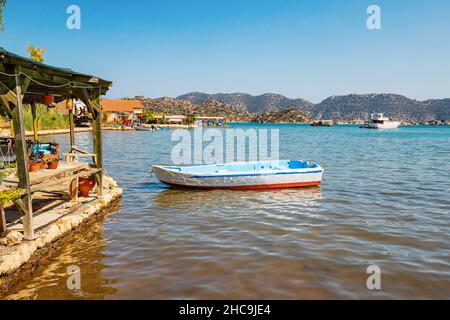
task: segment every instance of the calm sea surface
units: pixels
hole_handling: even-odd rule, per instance
[[[322,187],[268,191],[213,191],[172,189],[156,181],[149,173],[151,164],[170,163],[171,131],[149,132],[103,132],[106,173],[113,176],[124,190],[123,199],[104,220],[94,224],[91,229],[78,235],[55,256],[40,266],[34,275],[12,289],[8,298],[67,299],[91,298],[146,299],[232,299],[395,298],[450,298],[450,127],[406,127],[390,131],[363,130],[355,126],[337,126],[330,128],[315,128],[304,125],[232,125],[236,128],[280,128],[280,157],[317,161],[325,170]],[[377,264],[381,269],[381,291],[369,291],[366,286],[366,268]],[[81,268],[81,290],[71,291],[66,288],[66,268],[74,264]],[[77,146],[90,148],[91,133],[77,134]],[[68,135],[51,138],[67,147]]]

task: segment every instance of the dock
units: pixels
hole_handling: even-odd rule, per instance
[[[15,156],[14,166],[5,162],[0,181],[0,294],[6,292],[10,286],[32,272],[46,252],[61,239],[109,207],[114,201],[122,195],[122,191],[114,180],[104,174],[102,144],[102,119],[101,96],[106,94],[113,83],[94,76],[77,72],[70,69],[50,66],[17,55],[0,48],[0,107],[12,122],[13,139],[8,143],[13,144]],[[69,108],[69,119],[70,149],[61,153],[57,144],[43,144],[39,142],[38,121],[36,114],[37,104],[45,104],[52,109],[57,102],[65,101]],[[82,100],[92,117],[93,151],[80,150],[76,145],[75,136],[76,129],[74,123],[74,100]],[[27,140],[24,122],[24,104],[31,105],[33,120],[33,141]],[[89,188],[85,190],[87,179]]]

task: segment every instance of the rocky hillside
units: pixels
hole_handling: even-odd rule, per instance
[[[229,121],[249,122],[253,120],[254,116],[244,109],[235,107],[231,105],[222,103],[214,100],[209,100],[200,104],[194,104],[190,102],[166,97],[154,99],[147,98],[143,100],[144,107],[151,112],[158,113],[162,113],[170,115],[187,115],[210,116],[223,116]]]
[[[432,119],[450,121],[450,98],[448,99],[436,99],[423,101],[422,103],[425,107],[427,109],[431,110],[431,112],[434,116],[434,118]]]
[[[313,119],[297,108],[286,109],[281,111],[275,112],[268,112],[255,115],[253,122],[266,123],[272,123],[276,122],[283,123],[309,123],[313,121]]]
[[[269,122],[300,123],[311,122],[313,119],[297,108],[291,108],[276,112],[275,111],[255,114],[249,112],[243,108],[236,107],[229,104],[222,103],[215,100],[209,99],[199,104],[194,104],[188,101],[164,97],[162,98],[153,99],[147,98],[142,100],[146,110],[154,113],[174,115],[221,116],[225,117],[227,121],[236,122]]]
[[[280,111],[286,109],[296,108],[304,112],[315,119],[333,119],[337,121],[345,121],[356,120],[365,121],[371,113],[380,112],[393,119],[409,122],[428,122],[432,120],[450,120],[450,99],[440,99],[421,101],[413,100],[401,95],[395,94],[353,94],[341,96],[332,96],[317,104],[313,104],[303,99],[292,99],[276,94],[266,94],[258,96],[252,96],[248,94],[241,93],[225,94],[209,94],[195,92],[180,96],[177,99],[194,103],[204,103],[210,100],[216,100],[248,111],[255,114]]]
[[[257,96],[253,96],[249,94],[241,93],[236,93],[224,94],[220,93],[216,94],[209,94],[197,92],[193,92],[177,97],[177,99],[190,102],[194,104],[202,104],[208,101],[213,100],[232,105],[236,107],[244,109],[252,113],[258,113],[278,111],[290,108],[299,108],[303,110],[307,110],[314,105],[307,100],[301,99],[291,99],[281,95],[269,93]]]
[[[367,119],[370,113],[380,112],[393,119],[405,121],[428,121],[436,118],[436,114],[432,109],[423,103],[397,94],[352,94],[343,96],[333,96],[326,99],[320,103],[315,105],[311,108],[310,113],[314,118],[323,119],[348,120],[357,119]]]

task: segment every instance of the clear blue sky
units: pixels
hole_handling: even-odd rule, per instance
[[[0,46],[25,56],[27,43],[47,48],[46,63],[96,75],[115,82],[109,96],[114,97],[142,95],[155,97],[180,95],[190,91],[217,92],[279,93],[292,97],[302,97],[317,103],[331,95],[354,93],[399,93],[417,99],[450,97],[450,0],[425,1],[397,0],[308,0],[146,0],[113,1],[99,0],[19,0],[8,0],[4,11],[6,32],[0,35]],[[372,4],[380,5],[382,12],[382,30],[371,31],[366,28],[366,8]],[[82,29],[71,31],[66,28],[66,9],[72,3],[81,7]]]

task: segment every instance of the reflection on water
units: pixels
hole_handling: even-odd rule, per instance
[[[292,207],[298,208],[305,206],[311,208],[319,205],[318,201],[321,197],[320,187],[313,187],[309,188],[298,188],[284,189],[244,191],[216,190],[209,190],[178,188],[168,188],[160,192],[155,194],[153,198],[154,204],[163,208],[168,208],[191,211],[201,206],[205,206],[211,210],[224,207],[234,209],[238,208],[255,209],[265,205],[269,208],[276,205],[288,204]]]
[[[230,298],[306,299],[319,298],[450,298],[450,271],[449,240],[450,228],[449,171],[450,128],[414,127],[389,131],[361,130],[354,126],[340,126],[316,129],[308,126],[280,125],[281,157],[317,161],[326,170],[322,187],[260,191],[241,191],[172,189],[158,182],[148,172],[152,164],[170,163],[170,131],[148,132],[104,132],[104,147],[106,172],[116,178],[125,192],[117,212],[64,246],[62,252],[41,266],[31,278],[12,289],[8,298],[135,298],[139,299]],[[65,268],[74,262],[82,268],[82,292],[67,291]],[[373,264],[380,266],[382,274],[382,291],[374,292],[366,288],[366,268]],[[90,148],[90,133],[77,134],[77,144],[83,149]],[[59,142],[67,146],[68,136],[56,136]]]
[[[62,248],[55,256],[46,257],[41,263],[46,267],[39,267],[32,277],[30,281],[26,281],[17,286],[21,289],[7,296],[8,299],[101,299],[106,295],[113,295],[118,291],[112,287],[113,282],[102,278],[102,271],[107,267],[102,262],[105,256],[101,251],[106,244],[103,234],[103,221],[96,221],[89,225],[89,229],[80,233],[75,233]],[[67,289],[67,281],[69,276],[67,272],[67,268],[72,265],[80,267],[81,273],[81,288],[72,290]]]

